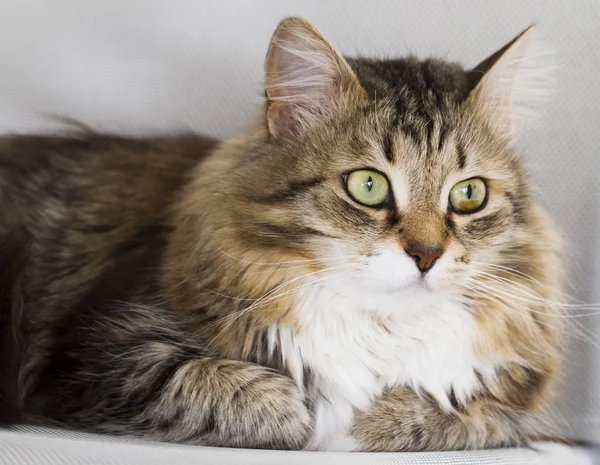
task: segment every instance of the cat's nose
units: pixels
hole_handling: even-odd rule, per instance
[[[423,273],[428,272],[434,265],[437,260],[443,253],[444,249],[440,247],[430,247],[418,245],[414,245],[406,248],[406,251],[415,261],[419,270]]]

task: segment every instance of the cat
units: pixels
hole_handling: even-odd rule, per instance
[[[550,402],[561,363],[561,244],[552,224],[534,198],[524,169],[512,146],[518,113],[516,90],[526,87],[531,31],[527,30],[472,70],[439,60],[344,58],[318,30],[302,18],[285,18],[275,30],[265,61],[265,102],[260,117],[245,131],[225,143],[199,136],[136,140],[86,132],[69,136],[8,136],[0,139],[0,308],[2,319],[0,414],[4,423],[16,422],[201,445],[282,449],[375,451],[412,451],[502,447],[526,444],[537,429],[535,419]]]

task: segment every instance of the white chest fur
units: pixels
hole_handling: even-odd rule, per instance
[[[403,302],[407,295],[384,298],[380,295],[373,299],[379,305],[395,307],[383,309],[384,317],[372,309],[368,309],[364,293],[353,295],[356,291],[349,290],[343,294],[322,286],[308,286],[306,293],[301,296],[299,312],[300,327],[277,327],[271,332],[272,342],[279,346],[289,369],[297,379],[301,379],[304,367],[309,368],[314,379],[314,386],[318,392],[314,436],[308,448],[320,450],[353,450],[354,444],[347,434],[356,408],[365,410],[385,387],[404,385],[424,389],[450,409],[449,395],[452,390],[459,401],[468,399],[477,389],[476,370],[487,372],[490,368],[477,359],[473,347],[473,339],[477,329],[472,315],[460,304],[442,296],[430,296],[417,305],[413,299],[409,306]],[[403,307],[410,307],[410,312],[404,312]]]

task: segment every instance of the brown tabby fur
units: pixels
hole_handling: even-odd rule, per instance
[[[277,299],[263,299],[298,276],[323,269],[320,241],[340,237],[368,256],[377,240],[394,240],[401,248],[417,243],[428,247],[461,248],[455,268],[465,270],[478,249],[495,248],[505,269],[490,272],[551,301],[560,301],[559,246],[545,217],[532,198],[522,167],[507,139],[490,118],[479,94],[481,75],[441,61],[343,59],[313,27],[299,19],[287,19],[277,31],[267,62],[267,73],[278,67],[273,46],[302,34],[335,62],[329,94],[312,108],[290,106],[277,79],[267,76],[267,106],[259,121],[242,134],[222,144],[200,137],[136,141],[87,133],[74,137],[6,137],[0,141],[0,309],[2,321],[1,419],[162,440],[224,446],[296,449],[305,447],[311,434],[314,396],[310,366],[301,375],[291,372],[279,347],[271,347],[266,332],[270,325],[296,322],[295,294]],[[419,396],[408,387],[389,387],[366,411],[358,411],[350,432],[361,450],[439,450],[507,446],[525,443],[529,419],[547,404],[559,366],[560,318],[556,307],[523,303],[515,307],[503,296],[482,295],[465,290],[481,332],[475,346],[482,357],[496,353],[514,361],[491,379],[481,378],[477,396],[449,412],[425,393]],[[344,194],[339,175],[365,166],[385,170],[386,163],[403,167],[417,199],[409,205],[372,209],[357,206]],[[439,209],[440,186],[466,166],[475,166],[487,177],[493,197],[487,214],[458,215]]]

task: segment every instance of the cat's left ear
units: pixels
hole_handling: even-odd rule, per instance
[[[523,119],[527,119],[535,114],[535,107],[539,100],[549,93],[548,65],[543,60],[548,53],[540,53],[539,46],[533,44],[534,26],[530,26],[506,45],[478,65],[469,72],[472,89],[467,99],[466,104],[483,112],[488,120],[501,136],[511,141],[514,137],[516,128]]]
[[[366,98],[366,93],[359,83],[357,78],[347,62],[335,48],[317,29],[304,19],[292,16],[282,21],[275,31],[270,44],[265,63],[265,91],[267,99],[267,114],[269,131],[276,137],[293,137],[301,135],[309,128],[325,120],[343,107]]]

